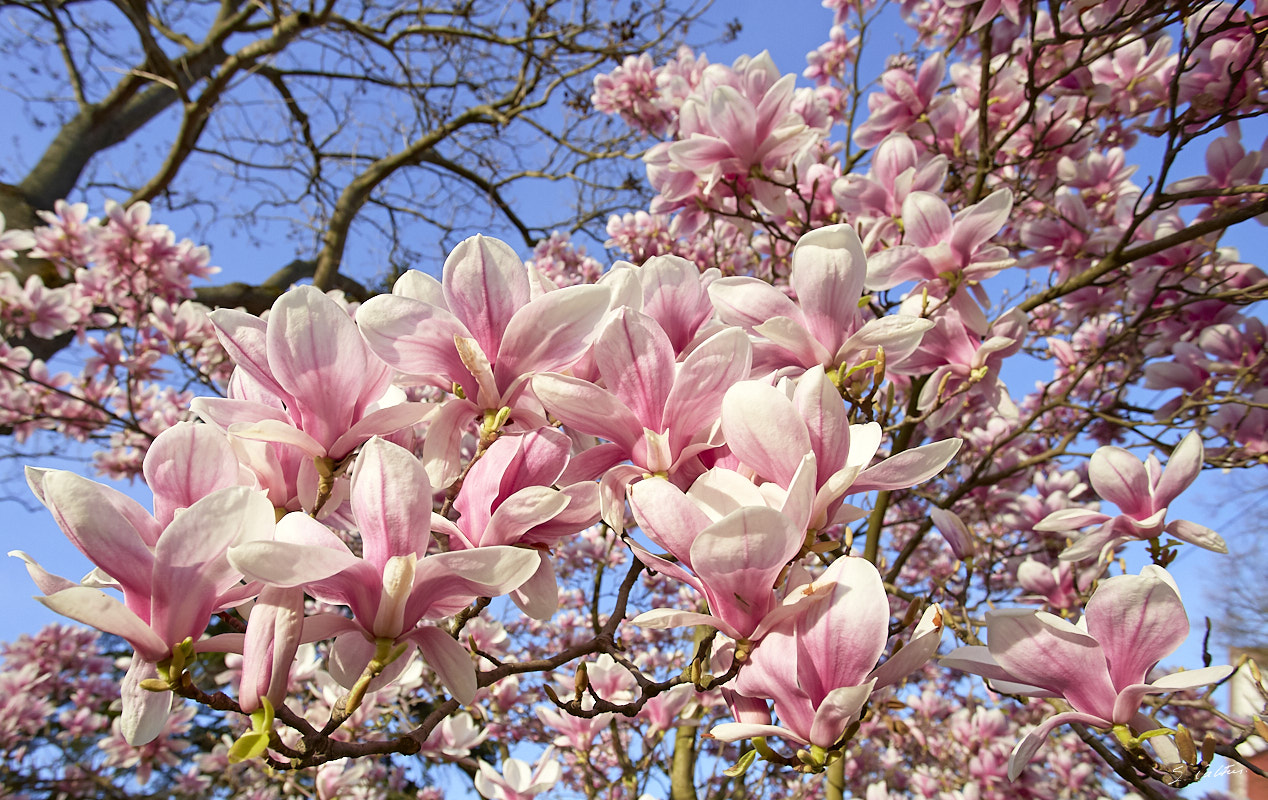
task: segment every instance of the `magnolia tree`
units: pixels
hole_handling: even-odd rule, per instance
[[[3,410],[15,434],[115,435],[97,463],[106,473],[143,476],[153,507],[70,472],[28,467],[29,488],[97,569],[76,584],[20,552],[46,606],[109,636],[54,627],[6,648],[5,780],[17,794],[435,797],[464,785],[497,800],[554,792],[590,797],[1043,798],[1172,795],[1266,725],[1220,714],[1212,695],[1233,667],[1190,663],[1157,669],[1191,634],[1179,586],[1166,567],[1184,549],[1226,550],[1220,535],[1171,508],[1205,467],[1244,468],[1268,459],[1268,341],[1251,305],[1268,296],[1268,278],[1220,240],[1230,227],[1268,215],[1268,148],[1241,138],[1268,106],[1265,4],[904,2],[922,49],[891,58],[877,88],[863,89],[878,8],[833,0],[830,40],[811,54],[802,89],[765,54],[717,65],[686,49],[666,64],[634,56],[594,82],[593,106],[655,141],[642,157],[655,198],[649,209],[608,220],[609,245],[627,256],[605,269],[558,237],[542,242],[527,264],[505,242],[475,235],[451,251],[439,278],[411,271],[365,303],[307,285],[290,289],[262,315],[192,303],[191,280],[210,274],[208,254],[149,221],[147,206],[111,207],[101,219],[63,203],[35,229],[5,231],[0,256],[48,259],[67,283],[1,283],[8,339],[75,336],[89,354],[79,375],[56,372],[22,347],[5,345]]]

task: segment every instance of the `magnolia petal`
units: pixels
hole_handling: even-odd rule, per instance
[[[157,436],[146,453],[143,463],[144,480],[154,494],[155,517],[160,524],[165,526],[172,521],[176,511],[191,506],[199,499],[217,490],[239,484],[240,465],[231,445],[224,434],[210,425],[180,422]]]
[[[265,419],[247,423],[235,423],[229,426],[228,431],[231,435],[245,439],[293,445],[314,458],[322,458],[327,456],[327,447],[304,431],[296,427],[288,421]]]
[[[421,423],[436,411],[437,406],[422,403],[404,402],[378,409],[363,417],[344,433],[338,437],[329,449],[330,457],[337,460],[341,459],[365,442],[375,436],[384,436]]]
[[[802,309],[805,326],[813,337],[830,352],[836,352],[845,340],[847,332],[856,327],[859,314],[859,303],[867,270],[867,261],[860,238],[850,224],[835,224],[812,231],[800,237],[793,250],[790,282]]]
[[[76,587],[80,585],[65,578],[48,573],[36,561],[23,551],[19,550],[8,551],[8,556],[18,558],[24,561],[28,573],[41,591],[47,596],[63,590]]]
[[[1113,503],[1126,515],[1133,516],[1152,513],[1150,481],[1142,462],[1131,453],[1120,447],[1099,447],[1089,460],[1088,473],[1091,484],[1100,497]]]
[[[1188,636],[1189,624],[1181,599],[1167,582],[1151,574],[1115,576],[1102,581],[1086,606],[1084,617],[1088,633],[1101,643],[1115,687],[1120,690],[1130,685],[1144,683],[1149,671],[1163,658],[1180,646]]]
[[[497,354],[504,334],[515,313],[530,301],[530,290],[527,271],[513,249],[501,240],[477,235],[464,240],[451,251],[444,264],[442,282],[446,303],[455,316],[463,321],[480,348],[487,354]]]
[[[531,381],[532,391],[549,412],[566,425],[583,433],[605,437],[621,446],[626,453],[632,452],[636,443],[642,438],[644,427],[630,409],[612,393],[589,382],[572,377],[553,374],[538,374]]]
[[[260,707],[260,697],[266,697],[276,708],[284,702],[291,667],[298,647],[304,620],[304,593],[298,588],[265,587],[251,610],[242,649],[243,658],[239,696],[239,703],[244,713],[251,713]]]
[[[558,609],[559,603],[558,583],[552,561],[547,553],[539,551],[540,565],[534,575],[510,594],[512,601],[526,614],[534,619],[548,621]]]
[[[708,288],[708,294],[720,317],[725,323],[739,326],[749,331],[766,321],[778,317],[797,319],[801,318],[801,310],[787,295],[765,281],[750,277],[728,277],[713,281]]]
[[[630,624],[640,627],[659,630],[702,625],[714,628],[733,638],[741,638],[740,634],[729,624],[713,616],[696,612],[683,611],[675,609],[652,609],[641,614],[630,620]]]
[[[413,589],[404,617],[407,626],[424,617],[446,616],[459,610],[476,597],[504,595],[517,588],[532,577],[539,567],[539,557],[535,551],[514,547],[492,546],[470,550],[431,554],[419,562]]]
[[[753,333],[762,337],[787,352],[787,357],[794,363],[804,368],[831,364],[833,353],[813,337],[799,321],[787,317],[774,317],[753,328]]]
[[[811,444],[803,419],[791,400],[779,389],[758,381],[743,381],[732,386],[725,394],[721,408],[722,431],[731,450],[744,464],[756,471],[759,476],[788,488],[804,456],[811,451]]]
[[[1081,508],[1065,508],[1050,513],[1034,526],[1034,530],[1044,532],[1061,532],[1073,530],[1093,524],[1098,524],[1111,520],[1109,516],[1089,509]]]
[[[1185,436],[1172,452],[1165,469],[1154,491],[1154,500],[1157,506],[1165,507],[1170,505],[1178,495],[1191,485],[1201,471],[1204,459],[1204,447],[1198,433],[1194,431]]]
[[[875,684],[874,680],[857,686],[840,687],[830,691],[816,709],[809,743],[830,749],[839,740],[852,719],[857,715],[872,693]]]
[[[363,548],[363,558],[381,571],[392,557],[411,555],[424,556],[430,540],[432,490],[424,467],[412,453],[404,448],[376,437],[369,440],[358,455],[351,486],[351,505],[358,524]]]
[[[797,623],[798,682],[815,706],[833,690],[841,686],[859,686],[874,669],[888,639],[889,603],[879,571],[872,563],[863,558],[846,556],[838,559],[811,585],[800,590],[803,594],[824,586],[827,590],[821,600],[809,606]]]
[[[582,357],[598,332],[609,307],[610,290],[603,286],[573,286],[549,292],[519,309],[511,319],[497,351],[495,373],[500,387],[507,387],[515,377],[537,372],[560,372],[571,366]]]
[[[1108,727],[1106,720],[1088,714],[1077,712],[1064,712],[1049,718],[1031,732],[1017,744],[1010,755],[1008,763],[1008,775],[1010,781],[1015,781],[1054,729],[1066,723],[1079,723],[1100,728]]]
[[[942,666],[980,676],[993,681],[1015,681],[1011,674],[997,663],[986,646],[963,646],[940,658],[939,662]]]
[[[720,407],[727,390],[736,383],[748,377],[752,362],[752,347],[747,336],[740,329],[728,328],[714,334],[696,347],[686,356],[680,366],[667,402],[664,419],[671,435],[671,448],[680,454],[697,435],[712,428],[720,414]]]
[[[521,489],[503,501],[493,513],[480,541],[481,546],[516,544],[533,528],[559,515],[569,505],[569,498],[558,490],[545,486],[529,486]]]
[[[358,629],[340,634],[331,645],[327,662],[327,670],[337,683],[346,688],[352,688],[361,677],[375,654],[376,644],[367,639],[364,631]],[[395,682],[410,664],[415,653],[415,647],[409,646],[398,658],[387,664],[379,674],[369,682],[367,693],[375,692]]]
[[[689,565],[690,548],[697,534],[711,523],[710,518],[689,497],[667,480],[656,478],[637,482],[629,490],[630,505],[635,519],[645,534],[664,549]]]
[[[926,609],[910,641],[900,650],[873,671],[869,676],[875,680],[876,688],[882,688],[899,682],[929,661],[936,653],[942,639],[942,612],[939,606],[935,604]]]
[[[417,645],[424,660],[432,669],[454,698],[464,706],[474,702],[478,686],[476,671],[469,652],[446,632],[433,626],[422,626],[408,633],[407,637]]]
[[[1226,543],[1219,534],[1207,527],[1185,520],[1172,520],[1163,530],[1180,540],[1185,541],[1211,551],[1223,554],[1228,552]]]
[[[1013,680],[1061,694],[1075,709],[1107,719],[1112,715],[1117,691],[1111,679],[1105,653],[1097,639],[1067,621],[1046,612],[1015,610],[987,612],[988,647],[996,662],[1010,674]]]
[[[942,471],[961,448],[962,440],[955,437],[901,452],[861,472],[850,489],[851,494],[874,490],[886,490],[911,487],[928,480]]]
[[[113,598],[99,590],[81,586],[74,586],[44,597],[35,597],[36,600],[55,612],[104,632],[119,636],[133,646],[140,658],[155,662],[162,660],[170,654],[170,643],[165,642],[137,615]]]
[[[127,602],[132,603],[138,598],[149,598],[154,559],[149,548],[126,511],[129,507],[116,498],[117,491],[69,472],[57,470],[43,473],[41,484],[45,504],[68,539],[92,562],[121,585]],[[139,507],[134,501],[128,500],[133,505]]]
[[[230,548],[228,555],[229,561],[248,578],[276,587],[300,587],[326,579],[364,562],[346,549],[342,552],[331,548],[279,542],[255,542]]]
[[[457,382],[474,393],[474,388],[453,344],[455,336],[471,336],[465,325],[445,308],[402,296],[379,295],[363,303],[358,310],[356,323],[364,340],[374,354],[394,369],[417,380],[434,381],[446,388]]]
[[[719,724],[710,729],[708,736],[719,741],[734,742],[743,739],[762,737],[777,736],[804,744],[810,744],[809,741],[799,736],[789,729],[773,725],[734,722]]]
[[[157,664],[135,654],[121,684],[122,711],[120,717],[120,730],[128,744],[134,747],[140,747],[151,742],[160,735],[170,714],[173,695],[170,691],[153,692],[140,687],[142,681],[158,678]]]

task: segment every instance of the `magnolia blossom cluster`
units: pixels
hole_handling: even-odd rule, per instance
[[[208,249],[177,238],[167,226],[150,222],[150,207],[142,202],[126,208],[108,203],[104,219],[89,218],[87,204],[58,202],[53,212],[40,212],[44,224],[31,231],[6,230],[0,217],[0,413],[0,421],[22,440],[44,429],[81,441],[106,440],[107,447],[94,454],[98,470],[114,477],[136,476],[150,439],[188,415],[192,392],[169,386],[167,377],[184,366],[211,382],[227,379],[231,365],[216,339],[204,307],[193,301],[193,281],[215,275]],[[80,371],[60,370],[39,356],[48,341],[74,335],[74,350],[82,355]],[[19,283],[11,270],[18,254],[48,267]]]
[[[814,771],[841,757],[876,695],[925,666],[939,649],[945,612],[932,604],[889,656],[891,601],[876,565],[842,547],[843,528],[868,514],[851,501],[920,484],[944,470],[962,444],[949,438],[876,456],[886,439],[876,422],[852,423],[845,404],[857,364],[875,363],[873,381],[895,380],[937,323],[903,314],[867,319],[859,304],[869,267],[854,229],[838,225],[805,235],[792,255],[792,298],[753,278],[722,278],[673,256],[613,269],[598,284],[557,288],[498,241],[474,236],[449,255],[441,281],[413,272],[351,315],[311,286],[292,289],[261,319],[239,311],[214,311],[211,324],[236,365],[226,397],[195,400],[201,423],[180,423],[159,435],[145,457],[144,474],[154,496],[153,512],[115,490],[63,471],[29,469],[30,487],[97,570],[78,584],[49,573],[20,551],[47,607],[126,640],[135,650],[121,688],[120,730],[131,745],[148,745],[172,726],[173,693],[200,698],[189,671],[200,654],[240,654],[235,707],[255,720],[230,755],[303,758],[305,743],[273,733],[274,720],[305,713],[286,705],[300,648],[318,641],[335,696],[325,728],[333,730],[421,662],[455,707],[475,703],[482,687],[496,693],[500,668],[473,622],[492,597],[507,596],[529,619],[550,620],[562,606],[554,551],[600,520],[617,532],[628,529],[626,499],[640,535],[626,541],[643,568],[690,591],[671,606],[645,610],[629,624],[654,630],[701,625],[718,633],[714,657],[693,667],[720,677],[688,676],[632,691],[626,666],[606,665],[615,682],[588,677],[602,702],[652,711],[672,696],[662,727],[698,693],[719,687],[735,721],[711,729],[719,740],[779,737],[797,752],[759,748],[767,759]],[[512,759],[501,776],[482,765],[477,785],[491,797],[553,783],[548,760],[531,776]],[[1142,728],[1141,691],[1119,690],[1120,710],[1083,713],[1077,721]],[[1009,633],[1037,653],[1002,665],[1013,674],[1040,668],[1047,628]],[[552,712],[541,717],[575,747],[585,748],[600,730]],[[469,750],[479,737],[436,722],[424,732],[431,747]],[[1008,773],[1016,777],[1060,715],[1017,746]],[[1130,594],[1102,615],[1149,614],[1150,594]],[[955,552],[967,558],[972,534],[952,516],[945,524]],[[1219,680],[1228,671],[1212,669],[1153,687],[1175,689]],[[402,385],[450,388],[437,402],[409,401]],[[1134,483],[1113,494],[1094,476],[1094,487],[1125,507]],[[1138,684],[1167,648],[1128,670]],[[1114,640],[1113,622],[1103,645],[1141,651],[1141,642]],[[239,631],[209,629],[214,614]]]
[[[121,388],[150,385],[174,354],[223,390],[222,396],[135,401],[157,424],[126,420],[140,447],[101,464],[144,476],[153,507],[68,472],[30,469],[29,485],[95,570],[78,583],[50,574],[21,552],[47,606],[127,641],[118,705],[85,703],[78,718],[63,695],[13,708],[11,743],[36,734],[42,716],[89,737],[111,726],[110,765],[174,776],[186,737],[205,731],[219,742],[184,780],[196,794],[220,771],[266,795],[394,797],[425,780],[371,754],[414,753],[461,768],[486,798],[530,798],[558,786],[590,796],[685,795],[673,773],[728,794],[758,757],[776,766],[759,779],[773,796],[815,797],[845,784],[872,800],[1101,796],[1116,776],[1151,797],[1166,796],[1156,777],[1191,783],[1211,764],[1209,730],[1231,743],[1248,734],[1207,709],[1227,666],[1164,674],[1156,669],[1190,632],[1179,589],[1165,567],[1185,545],[1223,552],[1219,534],[1178,514],[1176,501],[1204,467],[1257,464],[1266,442],[1264,329],[1250,304],[1268,295],[1264,273],[1218,242],[1218,232],[1263,213],[1265,148],[1242,138],[1262,106],[1264,4],[1208,4],[1156,31],[1136,0],[1075,5],[923,0],[902,5],[933,55],[890,59],[865,107],[855,88],[871,3],[826,1],[837,26],[807,60],[815,88],[800,88],[764,54],[719,65],[684,49],[665,65],[637,55],[595,80],[593,106],[658,139],[644,156],[654,204],[608,220],[609,243],[628,257],[606,270],[561,234],[541,243],[526,266],[506,243],[474,236],[451,252],[439,279],[413,271],[359,306],[311,287],[292,288],[263,315],[183,303],[202,256],[136,210],[111,209],[101,226],[66,205],[40,231],[0,233],[0,260],[26,253],[63,265],[60,288],[11,283],[3,303],[6,398],[17,430],[49,425],[50,403],[87,400],[97,416],[57,408],[66,433],[98,432]],[[52,380],[31,346],[73,331],[92,352],[92,378]],[[1128,161],[1132,144],[1167,132],[1162,170],[1144,177]],[[242,765],[260,757],[275,766],[317,765],[274,790]],[[1206,175],[1183,176],[1172,166],[1180,147],[1207,146]],[[50,683],[20,664],[5,679],[37,700]],[[146,277],[124,298],[125,241]],[[232,713],[210,723],[174,696]],[[1133,575],[1116,565],[1125,551],[1154,561]]]

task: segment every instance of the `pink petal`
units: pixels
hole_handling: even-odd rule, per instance
[[[165,642],[138,616],[112,597],[99,590],[81,586],[75,586],[44,597],[35,597],[37,601],[56,613],[124,639],[135,648],[139,657],[156,663],[169,655],[171,643]]]
[[[607,312],[610,296],[609,288],[598,286],[574,286],[546,293],[517,311],[510,320],[497,351],[495,373],[500,388],[506,389],[514,378],[537,372],[558,372],[569,368],[584,354],[599,331],[600,324]]]
[[[454,336],[471,337],[467,327],[445,308],[394,295],[379,295],[367,301],[358,309],[356,323],[364,340],[376,356],[398,371],[417,379],[431,379],[446,388],[457,381],[474,396],[475,389],[454,347]]]
[[[280,706],[285,698],[290,670],[298,647],[304,619],[304,593],[299,588],[285,588],[265,587],[251,610],[243,650],[242,674],[238,701],[244,713],[251,713],[260,707],[260,697],[267,697],[274,706]]]
[[[691,547],[691,562],[706,591],[712,613],[732,626],[743,636],[750,636],[774,604],[774,582],[786,564],[799,551],[803,537],[781,513],[767,507],[748,507],[729,515],[700,533]]]
[[[756,278],[744,277],[732,277],[716,280],[709,285],[708,292],[720,318],[727,324],[737,325],[750,331],[756,326],[776,317],[784,317],[796,320],[801,320],[801,310],[787,295],[769,284]]]
[[[752,361],[752,349],[746,335],[738,329],[732,328],[715,333],[690,352],[678,368],[673,387],[669,394],[664,415],[664,425],[670,429],[671,450],[680,454],[690,440],[702,432],[708,431],[719,418],[721,404],[726,391],[737,382],[748,377]]]
[[[727,742],[732,742],[750,738],[777,736],[804,744],[810,744],[810,742],[794,733],[790,729],[768,724],[738,723],[724,723],[717,725],[710,729],[708,736],[717,740]]]
[[[867,267],[867,261],[858,235],[850,225],[838,224],[812,231],[802,236],[794,247],[790,280],[803,313],[805,325],[813,337],[830,352],[836,352],[850,332],[858,327],[860,313],[858,303],[862,294]]]
[[[157,666],[154,662],[141,658],[139,654],[133,656],[130,666],[121,684],[122,712],[120,716],[120,730],[128,744],[134,747],[141,747],[151,742],[160,735],[170,715],[173,694],[169,691],[154,692],[141,688],[140,683],[145,680],[158,678]]]
[[[1223,554],[1228,552],[1226,543],[1216,532],[1204,526],[1185,520],[1174,520],[1165,527],[1164,531],[1179,539],[1211,551]]]
[[[638,482],[630,490],[630,505],[635,518],[643,532],[657,544],[690,567],[689,555],[691,546],[697,534],[708,526],[711,521],[701,509],[680,490],[667,480],[656,478]]]
[[[545,486],[529,486],[520,490],[502,502],[493,513],[479,542],[480,546],[515,544],[534,527],[550,520],[562,512],[568,505],[570,499],[558,490]]]
[[[636,443],[642,438],[643,426],[634,414],[614,394],[589,382],[566,376],[550,374],[539,374],[532,379],[532,391],[550,413],[566,425],[581,432],[606,438],[621,446],[626,453],[632,452]]]
[[[217,490],[238,484],[240,466],[231,445],[223,433],[208,425],[181,422],[158,435],[147,452],[143,464],[144,480],[154,494],[155,516],[158,522],[165,526],[172,521],[176,511],[193,505],[197,500]]]
[[[433,626],[421,626],[408,633],[407,637],[416,644],[424,660],[456,700],[464,706],[474,702],[478,686],[476,671],[469,652],[446,632]]]
[[[511,593],[511,598],[522,611],[531,618],[543,621],[549,620],[558,609],[559,603],[558,583],[552,561],[548,554],[539,551],[540,566],[531,578]]]
[[[756,381],[743,381],[732,386],[724,397],[721,410],[722,430],[731,451],[760,476],[787,488],[805,455],[811,451],[811,443],[802,417],[787,396],[775,387]]]
[[[627,308],[608,324],[595,344],[594,359],[607,388],[631,410],[642,426],[658,432],[663,431],[665,426],[662,420],[675,375],[674,351],[668,337],[653,319]]]
[[[1154,492],[1155,503],[1156,507],[1165,507],[1170,505],[1180,493],[1190,486],[1201,470],[1204,458],[1204,449],[1202,441],[1197,432],[1190,432],[1174,449]]]
[[[1134,516],[1152,513],[1151,486],[1142,462],[1129,452],[1118,447],[1101,447],[1094,452],[1089,462],[1088,473],[1091,484],[1100,497],[1117,505],[1124,515]]]
[[[514,547],[495,546],[463,551],[431,554],[418,563],[413,589],[404,616],[407,626],[422,618],[437,618],[455,613],[477,597],[504,595],[519,587],[535,574],[539,566],[537,551]]]
[[[956,216],[950,240],[953,249],[966,259],[976,253],[979,248],[999,232],[1008,220],[1012,210],[1013,200],[1011,190],[1001,188],[997,190],[979,202],[959,212]]]
[[[216,330],[216,334],[237,367],[246,372],[270,393],[285,398],[288,393],[278,384],[268,363],[266,323],[259,318],[236,309],[217,309],[208,315]]]
[[[889,605],[881,577],[875,566],[865,559],[846,556],[836,560],[812,585],[829,587],[823,597],[812,602],[797,623],[798,672],[799,684],[809,697],[812,704],[818,706],[830,692],[840,687],[858,687],[876,666],[888,638]]]
[[[922,483],[940,473],[957,453],[963,441],[955,437],[904,451],[862,471],[850,489],[850,493],[910,487]]]
[[[241,574],[225,557],[229,547],[239,543],[262,542],[273,537],[275,511],[262,492],[242,487],[232,487],[220,490],[198,501],[181,513],[163,533],[155,549],[151,627],[172,645],[188,637],[197,638],[206,628],[210,615],[219,605],[219,596],[239,581]]]
[[[1044,612],[1014,610],[988,612],[988,647],[996,662],[1020,682],[1060,694],[1077,710],[1108,719],[1112,715],[1117,693],[1110,677],[1104,651],[1096,639],[1064,620]]]
[[[391,380],[391,369],[370,354],[355,324],[340,306],[316,288],[305,286],[288,291],[274,303],[268,321],[267,341],[269,365],[276,380],[296,401],[297,408],[290,408],[291,416],[299,416],[303,430],[328,447],[355,422],[355,411],[381,396]],[[329,391],[332,386],[342,387],[338,392]]]
[[[1183,604],[1173,588],[1165,580],[1147,573],[1139,575],[1121,575],[1102,581],[1086,607],[1085,616],[1088,632],[1101,644],[1115,688],[1122,689],[1133,684],[1144,683],[1149,672],[1159,661],[1180,646],[1188,636],[1189,625]]]
[[[67,537],[86,557],[122,586],[129,607],[138,608],[135,603],[143,603],[147,614],[154,558],[136,528],[120,507],[127,505],[113,496],[118,492],[72,473],[61,471],[43,473],[42,488],[44,502]]]
[[[530,302],[530,292],[527,271],[511,247],[499,240],[477,235],[461,242],[450,254],[444,263],[442,283],[448,307],[462,321],[486,354],[498,354],[503,335],[516,311]]]
[[[389,435],[421,423],[436,410],[436,406],[422,403],[404,402],[378,409],[364,416],[336,440],[329,448],[329,456],[337,460],[343,458],[372,437]]]
[[[1054,729],[1066,723],[1079,723],[1100,728],[1109,728],[1106,720],[1085,713],[1073,712],[1063,712],[1046,720],[1018,743],[1010,755],[1008,763],[1008,775],[1010,781],[1015,781]]]
[[[391,557],[415,554],[421,558],[426,552],[430,537],[432,505],[432,490],[425,471],[419,460],[408,450],[376,437],[367,442],[357,457],[350,494],[353,513],[358,523],[363,549],[363,558],[381,572]]]
[[[858,714],[871,695],[875,681],[869,681],[861,685],[840,687],[832,690],[816,708],[813,725],[810,734],[810,743],[829,749],[839,740],[852,719]]]
[[[918,191],[910,193],[903,203],[902,217],[906,243],[922,247],[932,247],[944,241],[950,236],[953,218],[947,204],[939,197],[931,193]]]

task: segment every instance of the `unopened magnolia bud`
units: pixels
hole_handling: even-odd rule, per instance
[[[581,700],[589,686],[588,671],[586,664],[582,662],[575,673],[574,682],[574,696],[577,701]]]
[[[1180,756],[1185,763],[1192,765],[1197,764],[1197,751],[1192,737],[1188,729],[1181,724],[1177,729],[1175,736],[1175,742]]]

